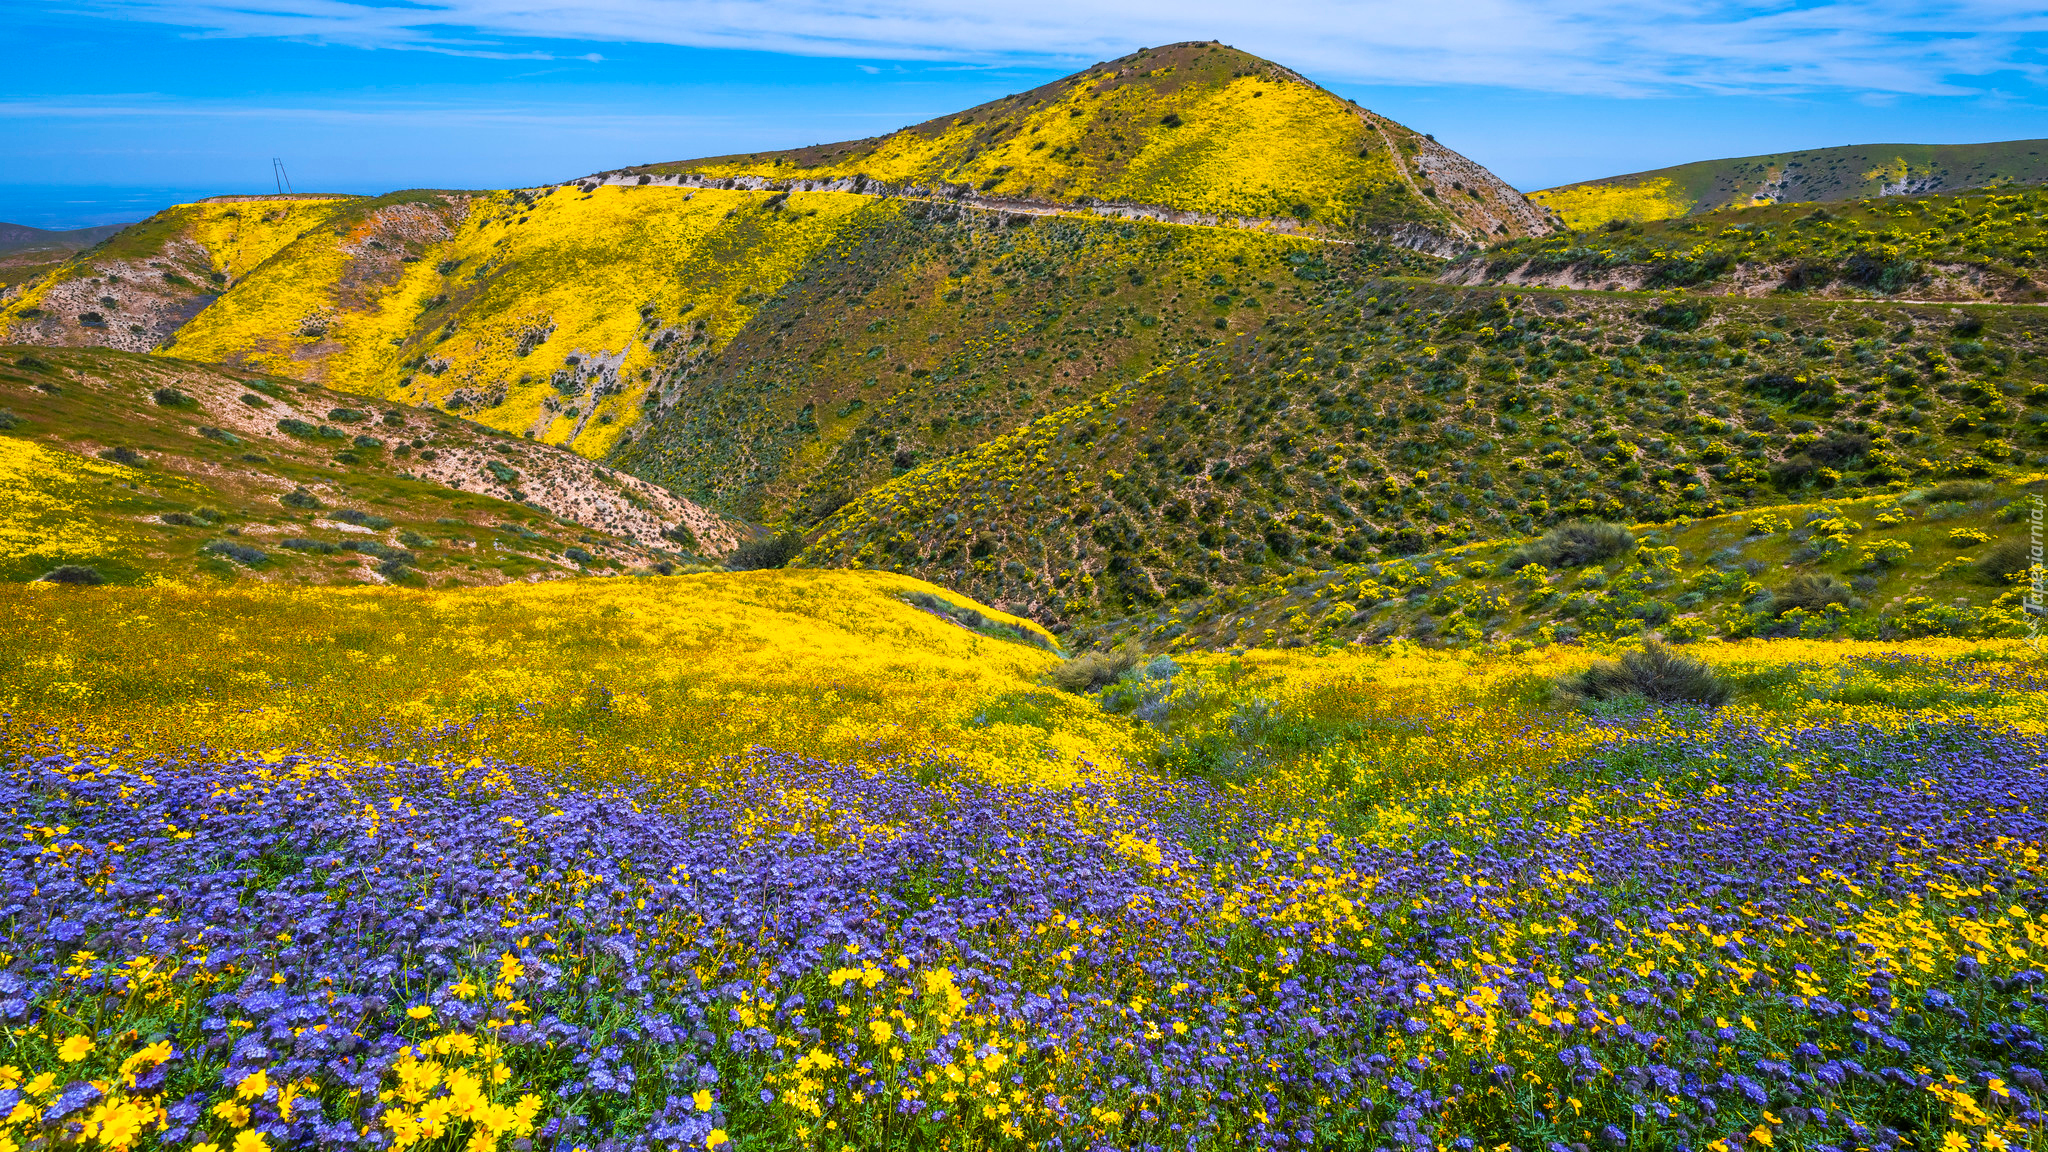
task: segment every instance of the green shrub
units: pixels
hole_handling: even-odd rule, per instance
[[[1834,575],[1801,573],[1794,576],[1783,589],[1773,593],[1773,605],[1775,614],[1781,615],[1796,608],[1812,613],[1820,613],[1832,605],[1840,605],[1846,608],[1854,607],[1855,599],[1850,588]]]
[[[1714,707],[1726,703],[1732,696],[1732,688],[1708,665],[1652,640],[1641,649],[1624,653],[1618,661],[1601,661],[1566,683],[1567,693],[1589,702],[1610,702],[1634,695],[1656,705],[1694,704]]]
[[[173,387],[163,387],[155,390],[152,395],[155,403],[160,406],[171,407],[177,407],[191,402],[190,397]]]
[[[1595,521],[1571,521],[1557,527],[1541,538],[1513,551],[1502,564],[1503,573],[1514,573],[1532,563],[1552,569],[1580,568],[1634,552],[1637,542],[1632,532],[1622,525]]]
[[[201,436],[231,446],[239,445],[241,441],[237,436],[225,430],[215,427],[202,425],[197,428],[197,433]]]
[[[12,429],[21,423],[20,417],[8,410],[0,408],[0,430]]]
[[[1115,650],[1086,652],[1064,661],[1046,673],[1047,682],[1056,689],[1076,694],[1094,691],[1115,681],[1137,663],[1139,653],[1129,648],[1120,648]]]
[[[43,582],[79,586],[101,585],[105,582],[104,577],[95,568],[85,565],[74,565],[69,564],[56,567],[38,579]]]
[[[288,417],[280,419],[277,424],[278,429],[290,435],[303,437],[316,435],[319,430],[316,426],[300,419]]]
[[[2010,538],[1996,544],[1985,552],[1973,567],[1979,578],[1994,584],[2003,584],[2028,571],[2034,562],[2031,542],[2020,538]]]
[[[223,539],[216,539],[203,546],[201,552],[225,557],[247,566],[254,566],[264,563],[267,559],[267,554],[261,550],[251,546],[237,542]]]
[[[279,498],[281,504],[290,507],[308,510],[322,508],[322,503],[311,493],[302,487],[293,490]]]
[[[1710,317],[1712,312],[1712,303],[1704,298],[1680,303],[1660,304],[1644,313],[1643,318],[1648,324],[1675,331],[1691,331],[1696,329]]]
[[[1944,502],[1968,502],[1987,497],[1993,493],[1993,485],[1982,481],[1950,480],[1935,485],[1916,497],[1922,501],[1931,503]]]
[[[389,518],[355,509],[343,509],[333,513],[333,519],[378,531],[388,529],[393,523]]]
[[[594,558],[591,553],[581,547],[571,546],[564,549],[563,554],[565,558],[581,565],[588,566],[593,562]]]

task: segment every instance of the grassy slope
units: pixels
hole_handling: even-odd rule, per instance
[[[521,444],[443,414],[370,407],[353,397],[242,372],[120,352],[13,348],[0,352],[0,541],[0,581],[32,580],[61,563],[89,564],[116,583],[208,577],[323,583],[423,578],[437,584],[493,583],[652,563],[672,554],[659,530],[686,521],[706,551],[721,551],[735,540],[732,527],[649,486],[618,478],[572,454]],[[375,572],[379,556],[282,548],[283,538],[379,542],[414,553],[409,574]],[[201,550],[217,539],[265,552],[260,563],[239,564]],[[390,523],[346,526],[334,517],[341,508],[371,513]],[[280,498],[302,487],[322,503],[315,509],[286,506]],[[332,434],[291,435],[279,428],[281,419],[298,419]],[[99,457],[118,448],[137,454],[134,466]],[[587,566],[563,554],[572,545],[591,555]],[[166,523],[164,514],[184,515],[197,523]]]
[[[1519,578],[1508,569],[1525,539],[1486,541],[1412,558],[1294,573],[1110,623],[1070,643],[1135,641],[1156,648],[1290,647],[1407,637],[1434,642],[1505,641],[1623,641],[1647,635],[1686,642],[1704,637],[1791,636],[1881,639],[1934,635],[1967,637],[2024,635],[2023,587],[1981,572],[1978,567],[2000,541],[2026,541],[2033,500],[2048,487],[2038,474],[2021,482],[1951,481],[1879,495],[1845,493],[1841,500],[1788,505],[1634,529],[1642,550],[1578,570],[1534,572]],[[1833,576],[1847,586],[1854,600],[1840,609],[1796,612],[1783,598],[1794,575]],[[1873,550],[1893,558],[1873,564]]]
[[[2037,302],[2048,298],[2048,290],[2034,278],[2048,252],[2048,190],[1856,200],[1819,209],[1807,204],[1733,208],[1682,219],[1564,233],[1507,243],[1461,260],[1443,274],[1450,282],[1539,283],[1564,286],[1677,287],[1748,294],[1789,291],[1838,296]]]
[[[1421,135],[1358,107],[1269,62],[1217,44],[1185,43],[1141,51],[1037,88],[880,137],[815,147],[633,167],[621,174],[821,180],[864,178],[898,188],[965,191],[1024,202],[1071,205],[1095,202],[1154,205],[1226,219],[1283,220],[1307,230],[1346,235],[1415,225],[1446,235],[1519,235],[1548,228],[1511,187]]]
[[[1331,246],[1254,231],[1060,217],[1018,217],[938,206],[893,204],[867,212],[761,304],[754,320],[666,390],[652,430],[615,457],[622,466],[718,506],[764,519],[807,525],[859,493],[921,462],[957,453],[1185,353],[1297,313],[1306,276],[1322,275],[1332,261],[1425,270],[1430,259],[1380,247]]]
[[[0,670],[0,708],[21,722],[140,732],[158,750],[204,741],[219,747],[282,747],[396,758],[417,747],[423,758],[476,751],[605,776],[685,781],[731,770],[725,760],[757,744],[847,759],[909,753],[953,760],[996,776],[1037,774],[1042,783],[1067,783],[1092,763],[1112,766],[1132,751],[1128,725],[1084,701],[1039,689],[1032,681],[1057,659],[1039,647],[980,636],[908,603],[909,597],[950,594],[899,575],[840,572],[750,572],[425,591],[397,588],[295,588],[255,585],[74,590],[0,585],[0,647],[60,656],[8,662]],[[990,698],[1026,696],[1037,708],[1025,722],[972,722]]]
[[[303,233],[318,226],[347,205],[348,198],[295,198],[190,203],[166,209],[27,281],[0,306],[0,341],[58,346],[110,346],[144,351],[167,339],[212,299]],[[81,320],[88,312],[99,317],[98,321]]]
[[[1957,191],[2000,184],[2036,184],[2048,182],[2048,140],[2025,140],[1968,145],[1861,145],[1706,161],[1562,186],[1531,193],[1530,198],[1557,211],[1571,228],[1596,227],[1614,219],[1644,222],[1756,203],[1832,201],[1891,195]]]
[[[1101,619],[1290,572],[1526,532],[1574,515],[1653,520],[1783,502],[1787,491],[1981,473],[2042,458],[2048,319],[2031,310],[1983,311],[1981,332],[1957,333],[1948,309],[1775,300],[1720,303],[1697,330],[1670,330],[1687,317],[1603,294],[1502,294],[1372,282],[1335,288],[1314,313],[1211,349],[963,455],[919,469],[858,499],[823,525],[802,562],[896,568],[950,585],[986,601],[1065,624]]]

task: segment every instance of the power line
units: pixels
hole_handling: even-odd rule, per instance
[[[281,158],[272,157],[274,183],[279,194],[285,194],[293,192],[290,180]]]

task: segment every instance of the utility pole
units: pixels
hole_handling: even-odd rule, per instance
[[[275,183],[279,194],[292,193],[292,187],[281,158],[272,157],[274,183]]]

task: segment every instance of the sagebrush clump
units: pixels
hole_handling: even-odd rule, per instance
[[[1643,648],[1625,653],[1616,661],[1601,661],[1566,683],[1568,693],[1590,701],[1607,702],[1634,695],[1652,704],[1717,706],[1727,703],[1734,690],[1709,664],[1651,640]]]

